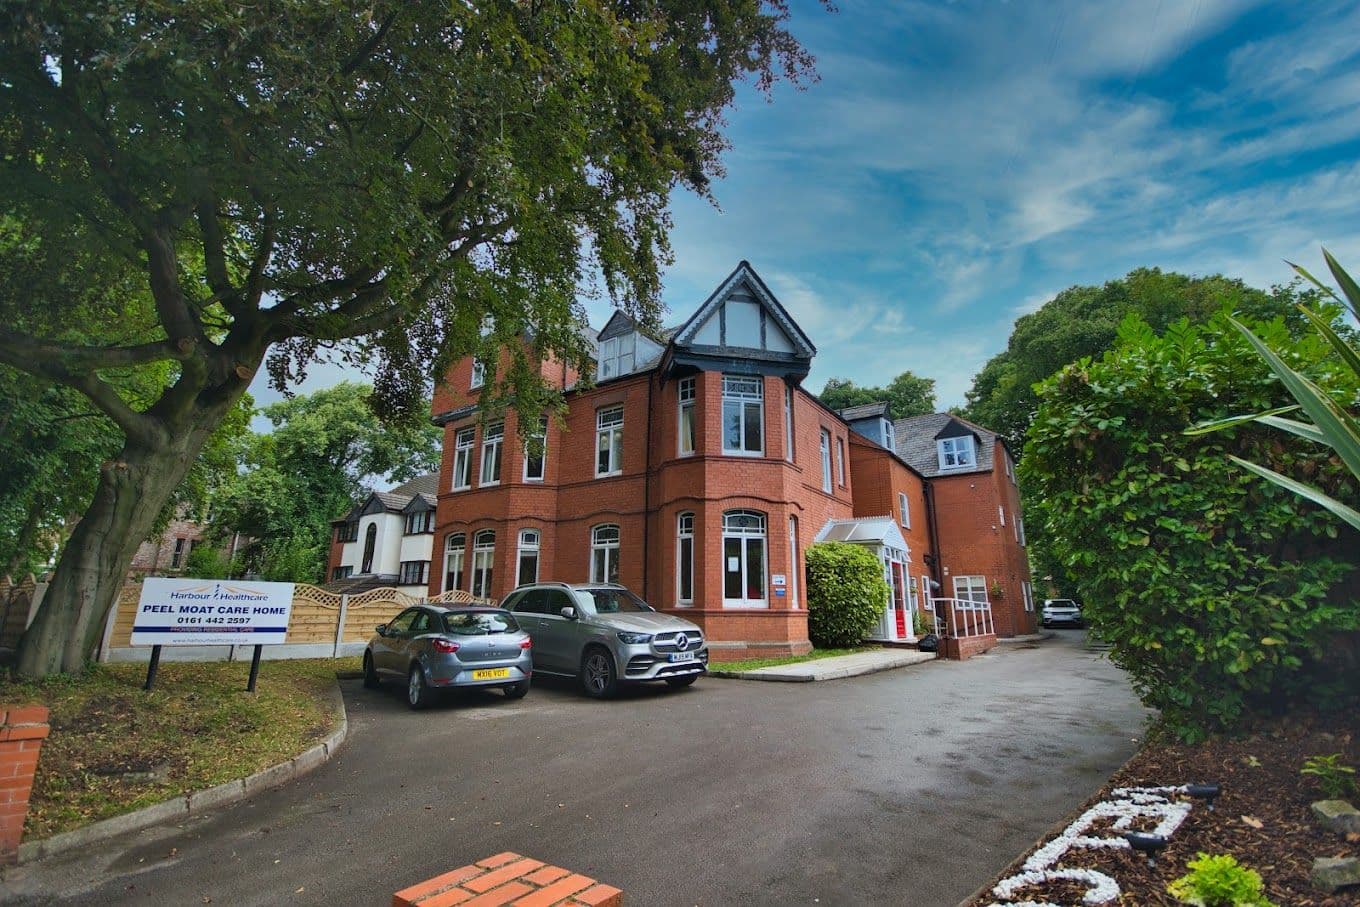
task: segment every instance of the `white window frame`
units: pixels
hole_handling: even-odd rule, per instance
[[[989,604],[985,575],[962,575],[953,577],[954,597],[959,603],[959,607],[980,610],[982,606]]]
[[[785,390],[785,460],[791,463],[795,461],[794,453],[793,408],[794,392],[792,386],[786,385]]]
[[[476,389],[480,388],[484,385],[485,377],[485,366],[479,357],[474,357],[472,364],[470,384],[470,389]]]
[[[591,528],[590,583],[617,583],[620,569],[619,560],[621,537],[620,527],[616,524],[601,524]]]
[[[412,535],[425,534],[433,531],[433,519],[434,511],[430,510],[412,512],[405,515],[403,535]]]
[[[940,470],[952,470],[976,467],[976,445],[974,439],[971,435],[940,439],[937,443],[937,450]]]
[[[759,457],[764,455],[765,445],[764,381],[759,377],[722,375],[722,451],[724,455]],[[757,448],[749,449],[747,433],[747,411],[753,407],[759,414],[758,430],[760,435]],[[739,414],[738,423],[738,446],[734,448],[728,446],[727,424],[729,407],[734,407]]]
[[[452,490],[466,490],[471,488],[471,469],[472,453],[475,446],[475,428],[466,428],[456,431],[455,437],[452,486]]]
[[[895,425],[889,420],[884,418],[883,423],[884,446],[891,451],[895,451]]]
[[[523,478],[525,482],[534,483],[544,481],[546,474],[547,444],[547,416],[540,417],[538,430],[529,434],[524,446]],[[539,469],[537,475],[531,475],[530,470],[531,459],[530,444],[536,439],[539,443]]]
[[[470,572],[469,591],[474,596],[487,599],[491,598],[494,576],[495,530],[481,530],[474,534],[472,568]]]
[[[1034,609],[1033,604],[1032,584],[1028,581],[1022,581],[1022,593],[1024,604],[1024,610],[1031,613]]]
[[[697,428],[695,421],[697,390],[696,377],[681,378],[677,387],[678,402],[677,429],[677,451],[679,456],[691,456],[696,452],[697,440]],[[688,431],[685,430],[688,416]]]
[[[537,583],[539,578],[541,539],[541,533],[535,529],[524,529],[519,532],[516,562],[516,587],[529,583]],[[524,563],[527,555],[531,555],[533,560],[533,577],[526,581],[522,579]]]
[[[846,487],[845,458],[844,438],[837,436],[836,441],[836,448],[835,452],[836,456],[837,483],[839,487]]]
[[[1003,528],[1006,524],[1006,521],[1004,509],[1004,505],[998,505],[998,515],[1000,524]]]
[[[1018,544],[1024,548],[1027,544],[1022,516],[1016,515],[1014,522],[1015,526],[1016,539]]]
[[[820,449],[822,472],[822,490],[828,493],[832,491],[831,440],[831,434],[828,430],[823,428],[820,435]]]
[[[505,425],[502,419],[486,425],[483,430],[479,479],[479,487],[500,485],[502,469],[501,457],[503,445]]]
[[[445,541],[445,553],[441,592],[456,591],[459,587],[462,576],[466,573],[466,558],[467,538],[466,533],[457,532],[448,534]],[[458,576],[451,585],[449,579],[451,567],[456,560]]]
[[[898,492],[899,521],[901,526],[907,529],[911,529],[911,518],[909,502],[909,498],[907,494],[903,492]]]
[[[758,511],[739,509],[724,512],[720,552],[722,560],[723,606],[734,608],[768,608],[768,521],[765,514]],[[729,567],[726,551],[728,540],[736,540],[740,542],[738,558],[742,597],[734,598],[727,596],[726,584]],[[750,565],[748,540],[759,538],[761,566],[760,598],[747,598],[744,594],[751,584],[749,571]],[[730,519],[756,517],[759,521],[759,527],[736,526],[729,523]]]
[[[603,477],[619,475],[622,471],[622,452],[624,417],[624,407],[619,405],[597,409],[597,427],[595,453],[595,477]],[[608,452],[608,457],[605,470],[601,470],[600,454],[603,444]]]
[[[694,525],[695,513],[688,511],[677,514],[677,528],[675,570],[676,574],[676,601],[678,607],[692,607],[694,599],[694,570],[695,540]],[[684,560],[683,553],[688,546],[689,555],[688,576],[684,568]],[[684,595],[686,583],[689,588],[689,596]]]
[[[796,611],[801,607],[798,578],[801,574],[798,537],[798,521],[796,517],[789,516],[789,541],[790,563],[787,579],[788,594],[790,598],[789,606]]]
[[[597,381],[602,381],[631,373],[635,369],[636,359],[636,332],[630,332],[601,342],[597,364]]]

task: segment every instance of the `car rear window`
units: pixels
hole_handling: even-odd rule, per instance
[[[510,614],[503,612],[468,612],[466,613],[449,613],[444,615],[445,632],[452,635],[465,636],[480,636],[519,631],[519,626]]]

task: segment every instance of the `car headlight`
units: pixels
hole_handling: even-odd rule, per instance
[[[633,645],[649,643],[653,638],[652,634],[624,632],[618,632],[617,635],[619,640],[623,643]]]

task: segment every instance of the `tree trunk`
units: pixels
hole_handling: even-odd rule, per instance
[[[225,407],[215,406],[210,409],[195,409],[190,427],[183,431],[170,433],[170,444],[154,445],[128,441],[117,459],[103,463],[94,499],[67,542],[35,620],[20,640],[16,667],[21,676],[32,677],[83,670],[102,631],[107,614],[121,590],[132,556],[151,530],[159,513],[185,476],[205,442],[222,417]]]

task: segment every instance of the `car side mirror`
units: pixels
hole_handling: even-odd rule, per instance
[[[387,624],[380,624],[375,627],[375,629],[378,635],[385,637],[387,634]]]
[[[570,620],[574,620],[577,619],[577,610],[572,606],[565,606],[560,609],[561,616]]]

